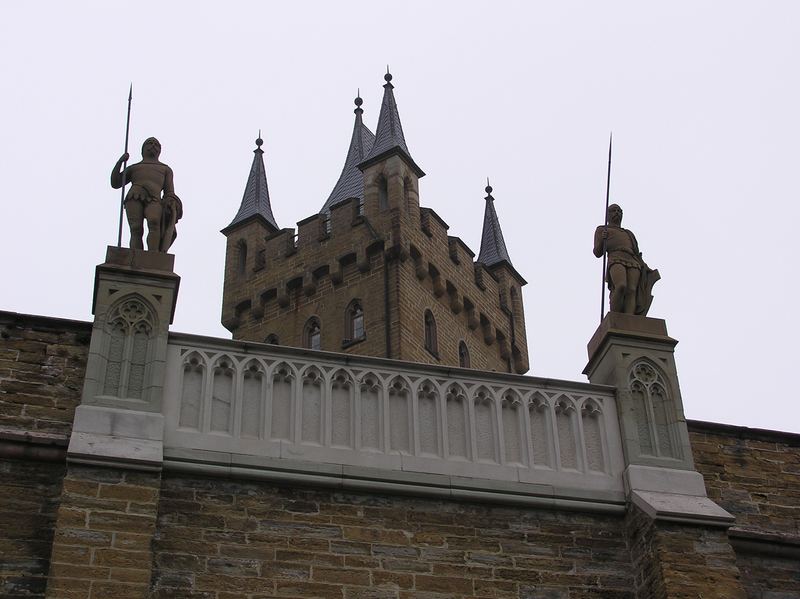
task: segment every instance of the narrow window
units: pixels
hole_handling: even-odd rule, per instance
[[[388,183],[385,178],[381,177],[378,183],[379,199],[379,206],[380,210],[384,210],[388,208]]]
[[[430,310],[426,310],[424,317],[425,341],[425,348],[431,353],[438,358],[438,349],[436,325],[432,312]]]
[[[466,345],[464,341],[459,342],[459,363],[460,367],[465,368],[470,368],[470,358],[468,350]]]
[[[313,350],[321,350],[321,329],[319,320],[315,317],[311,317],[306,323],[304,337],[304,346]]]
[[[247,259],[247,245],[244,240],[240,240],[238,244],[238,258],[237,271],[239,275],[244,275],[246,271]]]
[[[275,345],[279,345],[279,339],[277,335],[273,333],[269,335],[265,338],[265,343]]]
[[[347,340],[353,341],[361,339],[365,337],[364,315],[362,306],[360,300],[353,300],[348,306],[346,314],[346,326],[345,328]]]

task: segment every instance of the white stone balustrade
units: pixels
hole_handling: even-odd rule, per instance
[[[624,504],[622,447],[613,390],[605,386],[384,360],[171,333],[167,355],[164,400],[165,433],[164,444],[165,466],[182,469],[224,469],[266,478],[318,481],[354,488],[373,488],[378,480],[386,488],[477,498],[498,495],[525,503],[555,502],[615,510]]]

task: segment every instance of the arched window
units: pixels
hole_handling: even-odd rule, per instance
[[[238,275],[243,275],[246,273],[247,257],[247,243],[243,240],[238,241],[237,271]]]
[[[469,354],[468,349],[464,341],[460,341],[458,350],[459,356],[459,366],[463,368],[470,368],[470,358]]]
[[[425,348],[431,353],[438,358],[438,347],[436,325],[434,317],[430,310],[426,310],[424,317]]]
[[[379,209],[383,210],[387,209],[389,205],[388,198],[388,180],[384,177],[380,177],[379,182],[378,180]]]
[[[345,330],[346,340],[354,341],[365,338],[364,312],[360,300],[355,299],[348,306],[345,317]]]
[[[279,339],[277,335],[273,333],[267,336],[264,342],[268,344],[279,345]]]
[[[321,350],[321,328],[319,320],[317,317],[312,317],[306,323],[304,331],[304,347],[314,350]]]

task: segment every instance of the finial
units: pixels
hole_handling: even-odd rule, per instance
[[[485,189],[486,193],[487,193],[487,197],[491,198],[491,194],[493,190],[489,182],[489,178],[487,176],[487,185]]]
[[[385,76],[384,77],[384,78],[387,83],[391,82],[392,78],[392,76],[389,69],[389,65],[387,63],[387,71]]]
[[[261,131],[259,128],[258,137],[255,142],[258,148],[260,148],[261,147],[263,143],[263,139],[261,137]]]
[[[354,101],[355,105],[359,107],[363,104],[363,100],[360,96],[360,87],[357,92],[357,96]]]

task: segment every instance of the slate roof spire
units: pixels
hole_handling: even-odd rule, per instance
[[[260,217],[277,232],[279,229],[272,212],[263,158],[264,152],[261,148],[263,142],[260,129],[259,135],[255,142],[257,147],[254,151],[254,157],[250,172],[239,210],[233,220],[222,232],[225,233],[233,227],[253,217]]]
[[[372,148],[375,140],[375,135],[363,123],[362,118],[363,110],[361,106],[363,102],[359,92],[354,101],[356,107],[354,111],[355,115],[355,122],[345,163],[340,176],[331,193],[319,213],[328,214],[332,206],[348,198],[357,197],[363,201],[363,173],[358,167]]]
[[[481,263],[488,267],[504,262],[513,267],[507,250],[494,205],[494,199],[492,195],[493,188],[489,185],[489,181],[487,177],[487,185],[485,189],[487,194],[480,250],[477,262]]]
[[[387,72],[385,76],[384,93],[378,122],[375,133],[375,142],[368,154],[358,166],[362,170],[370,165],[383,159],[392,154],[400,154],[419,177],[423,177],[425,173],[414,161],[409,152],[404,136],[395,98],[393,93],[392,76],[387,67]]]

